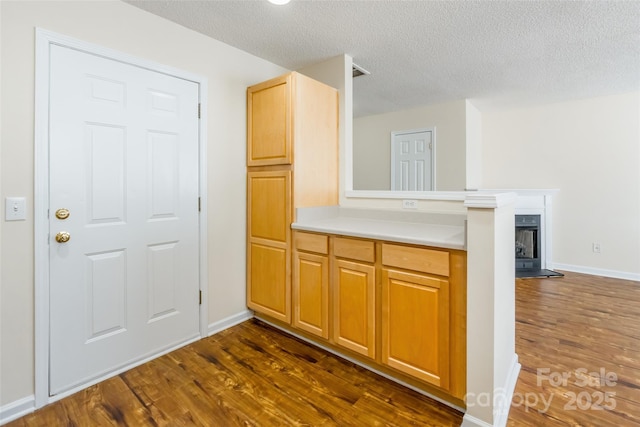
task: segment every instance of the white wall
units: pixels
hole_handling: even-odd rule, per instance
[[[204,76],[208,79],[208,146],[208,187],[209,323],[215,322],[245,310],[245,260],[246,86],[287,72],[282,68],[119,1],[82,2],[34,1],[17,2],[1,1],[1,76],[2,80],[1,117],[1,200],[8,196],[27,196],[29,214],[26,222],[2,222],[0,293],[0,406],[34,394],[34,246],[33,216],[34,158],[34,69],[35,27],[40,27]]]
[[[561,190],[553,199],[553,260],[555,267],[636,279],[640,278],[640,92],[629,93],[506,111],[482,114],[483,174],[483,186],[487,188],[556,188]],[[592,252],[592,242],[601,243],[602,252],[598,254]]]
[[[394,131],[436,127],[436,191],[464,190],[466,182],[466,102],[462,100],[441,104],[427,106],[384,114],[355,118],[353,122],[353,190],[390,190],[390,133]]]

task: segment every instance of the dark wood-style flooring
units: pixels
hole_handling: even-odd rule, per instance
[[[372,426],[459,426],[463,417],[460,413],[348,362],[284,334],[258,320],[251,320],[147,363],[48,406],[7,425],[11,427],[36,426]],[[640,283],[570,273],[558,279],[517,279],[516,284],[516,348],[522,367],[510,413],[508,426],[640,426]]]
[[[569,426],[624,427],[640,426],[640,282],[620,280],[566,272],[565,278],[549,279],[524,279],[516,281],[516,351],[522,366],[510,412],[508,426]]]

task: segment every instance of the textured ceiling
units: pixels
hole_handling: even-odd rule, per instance
[[[372,74],[354,79],[354,116],[360,116],[467,98],[482,110],[537,104],[603,95],[640,89],[640,1],[390,1],[369,1],[293,0],[287,6],[275,6],[264,0],[187,0],[125,0],[129,3],[289,69],[294,70],[346,53]]]

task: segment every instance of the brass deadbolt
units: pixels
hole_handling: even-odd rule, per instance
[[[58,209],[55,213],[56,218],[63,220],[69,217],[70,213],[70,211],[69,210],[65,208],[60,208],[62,209]]]

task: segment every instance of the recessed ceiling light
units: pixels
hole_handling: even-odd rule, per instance
[[[277,5],[284,5],[289,3],[291,1],[289,0],[267,0],[271,3]]]

